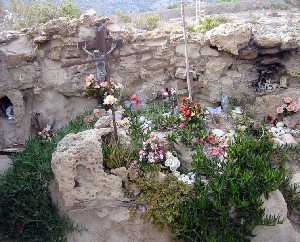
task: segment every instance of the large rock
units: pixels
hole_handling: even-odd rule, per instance
[[[12,165],[13,163],[11,159],[6,155],[0,155],[0,176],[6,172]]]
[[[251,38],[252,34],[252,30],[251,25],[247,24],[240,24],[242,25],[236,24],[227,23],[219,26],[211,30],[207,33],[207,35],[211,44],[212,45],[218,47],[219,50],[223,50],[228,52],[234,55],[238,55],[239,54],[239,50],[245,48],[248,44]]]
[[[119,177],[105,173],[103,169],[103,158],[101,146],[102,142],[101,137],[111,130],[109,129],[94,129],[75,134],[70,134],[60,141],[56,150],[52,158],[52,168],[58,188],[58,192],[61,194],[62,202],[62,206],[67,209],[83,208],[92,206],[98,202],[106,203],[113,200],[121,199],[123,195],[122,188],[122,182]]]
[[[122,181],[127,179],[127,170],[123,168],[113,170],[111,174],[104,171],[102,162],[103,158],[101,146],[101,136],[110,134],[113,130],[105,128],[101,129],[94,129],[75,134],[70,134],[61,140],[52,158],[52,168],[55,176],[55,180],[50,187],[51,195],[54,202],[57,203],[61,211],[65,213],[72,221],[76,225],[83,229],[79,231],[74,231],[68,235],[68,242],[151,242],[155,241],[166,242],[172,242],[171,236],[168,230],[159,230],[154,225],[144,222],[139,216],[131,217],[130,200],[126,198],[122,188]]]
[[[279,216],[283,222],[282,224],[278,224],[274,226],[257,226],[252,233],[256,236],[250,241],[253,242],[293,242],[300,241],[300,235],[293,227],[287,217],[287,205],[280,191],[276,191],[271,193],[269,198],[267,201],[264,197],[264,204],[265,212],[267,216]]]

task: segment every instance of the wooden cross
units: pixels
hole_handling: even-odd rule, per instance
[[[92,59],[83,61],[75,61],[71,63],[63,64],[62,67],[70,67],[76,65],[91,63],[96,63],[96,78],[98,82],[108,81],[110,84],[110,72],[108,58],[117,48],[121,48],[123,43],[120,39],[114,41],[107,30],[104,25],[100,24],[96,24],[96,37],[94,41],[88,42],[79,42],[77,47],[84,50],[88,55],[92,57]]]

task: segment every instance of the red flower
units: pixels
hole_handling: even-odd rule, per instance
[[[139,96],[135,95],[134,95],[132,96],[131,96],[130,100],[132,104],[137,105],[141,103],[141,100]]]
[[[214,135],[208,135],[207,140],[208,143],[211,144],[217,144],[218,142],[217,136],[216,138]]]
[[[180,111],[186,118],[190,117],[191,113],[191,112],[186,106],[182,106],[180,109]]]

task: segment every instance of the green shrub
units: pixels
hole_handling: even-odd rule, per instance
[[[205,33],[212,29],[216,28],[217,27],[223,23],[225,23],[225,19],[222,17],[216,17],[210,16],[212,17],[205,17],[204,19],[200,20],[199,24],[196,26],[190,26],[188,27],[188,31],[192,32]]]
[[[259,140],[252,136],[246,135],[239,135],[236,139],[236,143],[231,146],[227,151],[228,157],[226,162],[221,162],[207,157],[199,147],[193,158],[193,166],[198,177],[194,187],[194,193],[183,206],[177,219],[177,223],[172,226],[177,237],[189,242],[203,241],[230,242],[240,242],[249,241],[255,226],[262,224],[267,224],[272,225],[281,221],[279,217],[265,217],[263,206],[262,195],[268,196],[269,193],[276,190],[284,183],[285,175],[282,170],[272,166],[270,162],[272,157],[273,145],[269,140],[268,137],[264,137]],[[206,176],[207,182],[200,179],[202,176]]]
[[[28,140],[25,146],[25,150],[21,153],[13,156],[14,165],[6,174],[0,177],[0,234],[6,239],[11,239],[20,242],[62,242],[66,241],[66,234],[73,227],[67,219],[59,216],[58,212],[51,202],[48,190],[49,183],[53,177],[51,166],[51,162],[52,154],[56,147],[58,142],[66,135],[70,133],[76,133],[83,130],[88,129],[93,127],[93,123],[87,124],[82,120],[86,115],[82,115],[69,123],[67,127],[58,132],[51,140],[45,140],[38,137],[33,137]]]
[[[188,198],[191,189],[192,188],[181,182],[178,179],[171,175],[167,176],[163,183],[153,179],[149,179],[149,175],[136,180],[137,185],[141,192],[137,200],[136,199],[137,204],[147,202],[148,207],[145,215],[145,219],[152,222],[162,228],[167,225],[170,225],[176,222],[177,217],[179,216],[180,208],[185,200]]]
[[[142,15],[144,16],[139,16],[137,17],[133,20],[133,24],[135,28],[141,29],[149,31],[151,31],[158,27],[159,21],[160,21],[160,17],[157,15]]]
[[[58,4],[54,3],[52,0],[42,1],[37,1],[30,4],[25,1],[21,0],[11,0],[11,10],[15,15],[13,22],[14,27],[17,29],[29,27],[40,23],[44,23],[48,21],[56,18],[63,17],[76,18],[80,16],[80,11],[78,7],[74,5],[74,3],[70,0],[64,0]]]

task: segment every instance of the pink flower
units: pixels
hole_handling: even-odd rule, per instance
[[[284,107],[282,106],[278,106],[280,107],[277,107],[276,111],[278,114],[282,114],[284,111]]]
[[[141,100],[139,96],[135,95],[134,95],[132,96],[131,96],[130,100],[132,104],[137,105],[141,103]]]
[[[291,112],[298,112],[299,110],[299,106],[296,102],[292,102],[287,108],[288,111]]]
[[[285,104],[289,104],[293,102],[293,99],[290,97],[285,97],[284,96],[283,101]]]
[[[160,95],[163,97],[168,97],[169,95],[169,94],[165,89],[161,89],[160,91]]]
[[[182,129],[186,126],[185,125],[184,123],[180,123],[179,128]]]
[[[214,156],[216,157],[224,155],[224,153],[225,153],[223,148],[218,146],[216,147],[212,147],[207,149],[209,150],[207,151],[210,156]]]

